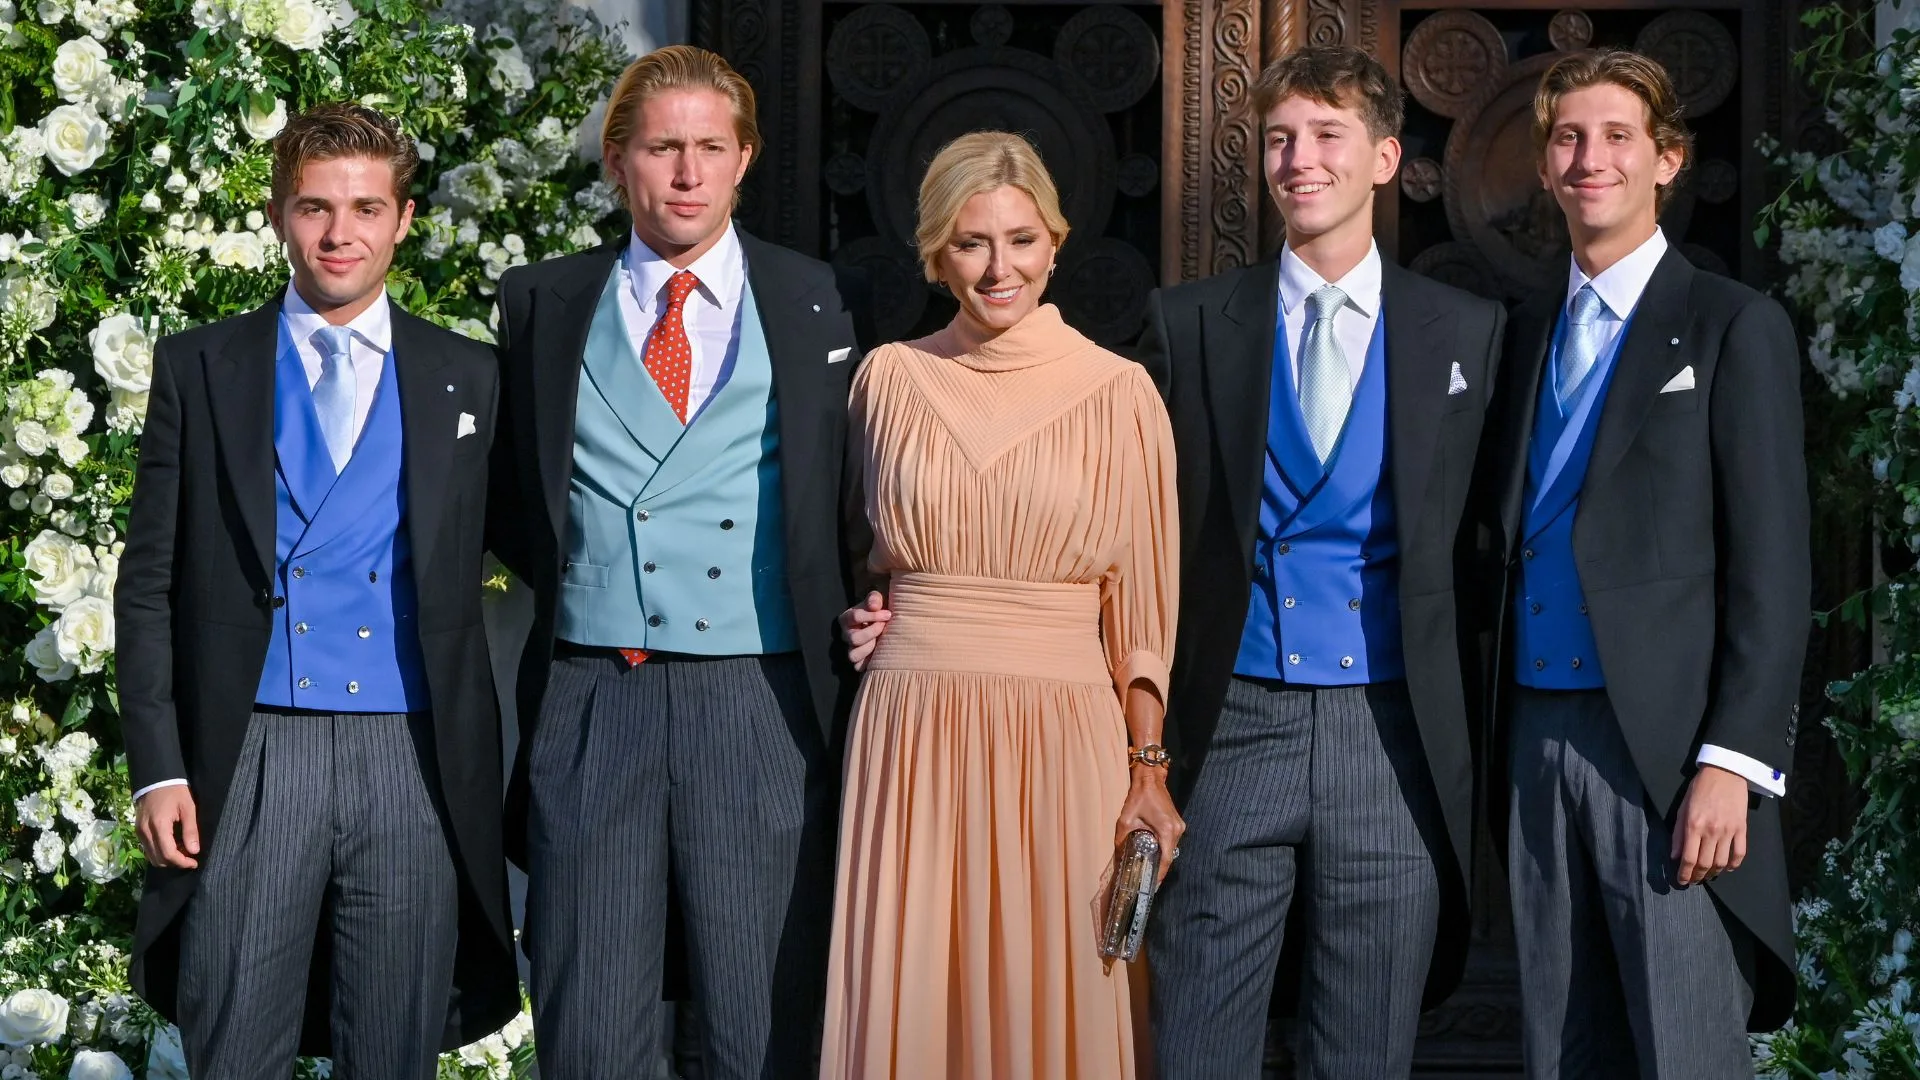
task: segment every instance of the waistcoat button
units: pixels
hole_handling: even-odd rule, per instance
[[[1289,543],[1281,543],[1278,549],[1279,554],[1284,555],[1289,554],[1291,549]]]
[[[1588,609],[1586,604],[1584,602],[1580,604],[1578,609],[1580,614],[1584,615],[1588,614]]]
[[[649,561],[643,564],[643,571],[650,574],[655,572],[657,568],[655,562]]]
[[[649,616],[647,621],[649,626],[656,627],[663,625],[664,621],[662,616],[656,614]]]
[[[311,687],[311,680],[307,677],[301,677],[296,684],[299,689],[307,689]]]
[[[306,575],[305,567],[295,567],[292,571],[292,576],[296,579],[303,579]]]
[[[277,610],[284,607],[285,601],[284,596],[275,596],[272,600],[271,605],[273,609]]]
[[[636,511],[636,520],[643,523],[650,520],[650,512],[644,509]]]
[[[1354,598],[1349,600],[1349,610],[1357,612],[1361,609],[1361,600],[1358,598]]]
[[[1293,609],[1296,605],[1296,598],[1290,596],[1283,599],[1283,606],[1288,609]]]
[[[1536,601],[1529,604],[1529,609],[1532,614],[1537,615],[1541,613],[1543,609],[1541,604]]]
[[[708,620],[703,618],[696,621],[695,626],[696,631],[704,632],[709,629],[711,624]]]
[[[717,579],[722,576],[722,572],[720,568],[711,566],[707,572],[707,576],[711,579]]]
[[[1353,658],[1350,656],[1343,656],[1340,661],[1340,665],[1343,669],[1352,667],[1354,662]]]
[[[1534,667],[1536,671],[1544,670],[1546,663],[1543,659],[1536,659],[1534,662]]]
[[[377,583],[378,579],[378,575],[377,571],[370,571],[368,577],[369,583]]]
[[[357,631],[358,637],[365,639],[370,637],[371,633],[370,628],[366,626],[362,626]]]
[[[308,624],[304,622],[300,622],[295,625],[294,629],[295,633],[303,635],[308,632],[309,628]]]
[[[723,519],[719,526],[723,530],[729,530],[733,529],[735,524],[732,519]]]
[[[358,694],[360,687],[357,681],[350,681],[347,685],[346,689],[351,694]]]
[[[1582,665],[1582,660],[1578,657],[1574,657],[1571,662],[1571,667],[1576,670],[1580,669]]]
[[[1289,664],[1298,665],[1301,661],[1301,656],[1297,653],[1292,653],[1287,657]]]
[[[1529,548],[1523,551],[1523,557],[1528,560],[1531,560],[1535,558],[1535,554],[1534,550]]]

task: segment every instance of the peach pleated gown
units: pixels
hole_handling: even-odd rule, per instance
[[[1121,688],[1140,681],[1164,699],[1177,599],[1177,524],[1170,422],[1145,370],[1073,332],[1049,304],[977,351],[960,355],[950,331],[874,351],[854,380],[851,436],[864,456],[865,509],[875,537],[868,565],[886,577],[893,619],[869,662],[850,726],[822,1075],[832,1079],[1124,1080],[1136,1074],[1128,966],[1098,956],[1094,904],[1113,857],[1115,826],[1129,783]]]

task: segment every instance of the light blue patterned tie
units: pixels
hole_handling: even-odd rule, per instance
[[[343,470],[352,453],[355,404],[355,377],[351,360],[352,330],[343,326],[325,326],[316,332],[313,339],[322,357],[321,375],[312,388],[314,402],[322,433],[337,473]]]
[[[1334,332],[1334,315],[1347,303],[1346,293],[1332,285],[1324,285],[1307,298],[1307,315],[1310,320],[1301,361],[1299,396],[1311,443],[1324,467],[1330,460],[1344,426],[1351,403],[1353,384],[1347,361]]]
[[[1604,303],[1589,283],[1577,291],[1570,305],[1569,322],[1561,351],[1556,391],[1561,404],[1564,408],[1577,392],[1598,359],[1600,335],[1597,316],[1605,309]]]

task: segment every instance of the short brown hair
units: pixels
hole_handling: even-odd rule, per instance
[[[319,104],[292,118],[272,141],[273,161],[270,196],[277,205],[298,188],[304,166],[309,162],[363,157],[387,162],[391,166],[396,206],[406,203],[420,161],[414,140],[402,132],[397,122],[375,110],[356,103],[338,102]]]
[[[980,131],[960,136],[946,144],[935,156],[920,187],[916,242],[927,281],[939,279],[933,261],[952,236],[953,226],[966,202],[975,195],[1006,186],[1017,188],[1032,198],[1056,250],[1064,244],[1070,228],[1061,208],[1057,188],[1037,151],[1023,136],[999,131]]]
[[[1253,88],[1253,105],[1262,126],[1266,115],[1286,99],[1298,96],[1336,108],[1355,107],[1375,142],[1400,134],[1404,118],[1403,92],[1379,61],[1358,47],[1343,45],[1317,45],[1302,47],[1267,65]]]
[[[763,143],[757,126],[755,94],[749,82],[716,53],[691,45],[665,46],[630,63],[615,83],[602,123],[602,146],[625,147],[634,130],[640,105],[657,94],[678,90],[705,90],[722,94],[732,105],[736,137],[742,147],[750,150],[749,168],[758,157]],[[621,203],[626,204],[626,191],[614,180]]]
[[[1623,49],[1602,48],[1575,52],[1555,62],[1543,76],[1535,95],[1533,131],[1537,148],[1543,152],[1551,136],[1559,100],[1568,93],[1600,85],[1614,85],[1629,91],[1645,105],[1648,131],[1660,153],[1677,148],[1681,154],[1681,166],[1672,181],[1657,190],[1656,207],[1663,210],[1678,188],[1693,159],[1693,136],[1684,123],[1682,105],[1668,73],[1657,60]]]

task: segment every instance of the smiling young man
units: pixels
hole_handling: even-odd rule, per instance
[[[1473,774],[1454,556],[1504,325],[1500,306],[1414,275],[1382,259],[1371,232],[1375,189],[1392,181],[1400,159],[1401,94],[1379,63],[1353,47],[1307,47],[1269,66],[1255,88],[1268,187],[1287,224],[1279,259],[1155,294],[1139,355],[1166,397],[1177,444],[1182,563],[1181,610],[1166,725],[1174,791],[1189,828],[1150,922],[1153,1040],[1161,1078],[1258,1076],[1278,958],[1289,922],[1301,942],[1299,1057],[1301,1076],[1353,1080],[1407,1076],[1422,1002],[1444,996],[1457,980],[1463,953]]]
[[[192,1075],[227,1080],[285,1080],[298,1052],[329,1055],[341,1080],[431,1080],[438,1051],[483,1038],[518,1011],[501,835],[499,729],[480,610],[487,453],[498,381],[489,349],[412,317],[389,302],[383,282],[411,219],[415,147],[393,121],[358,105],[320,105],[292,120],[274,141],[270,215],[293,270],[284,294],[254,312],[164,338],[158,347],[116,603],[120,699],[140,844],[151,863],[134,938],[133,986],[164,1015],[177,1020]]]
[[[508,272],[499,289],[503,394],[490,533],[492,547],[535,594],[535,620],[519,669],[521,740],[509,797],[510,837],[529,876],[525,935],[540,1071],[547,1080],[664,1077],[667,1035],[660,1006],[671,902],[679,909],[706,1075],[727,1078],[811,1076],[822,1010],[832,896],[838,731],[853,689],[834,631],[852,590],[843,502],[848,389],[865,317],[840,270],[749,236],[730,221],[740,183],[761,147],[751,86],[713,52],[674,45],[634,61],[614,86],[602,134],[605,165],[632,216],[632,232],[609,246]]]
[[[1692,150],[1671,81],[1657,62],[1626,51],[1572,54],[1546,72],[1534,102],[1541,182],[1563,209],[1573,247],[1564,281],[1520,309],[1507,345],[1496,419],[1503,487],[1498,512],[1509,567],[1501,719],[1491,756],[1512,772],[1494,791],[1506,800],[1510,879],[1524,993],[1526,1060],[1530,1077],[1751,1077],[1746,1031],[1775,1028],[1792,1013],[1794,962],[1777,795],[1784,795],[1810,611],[1809,524],[1795,332],[1781,307],[1748,287],[1695,268],[1663,237],[1657,218]]]

